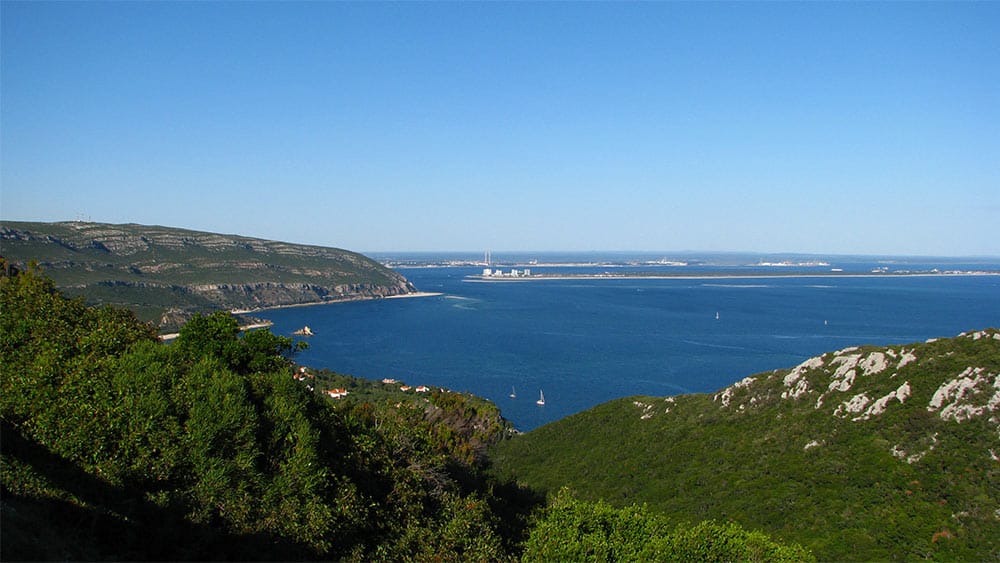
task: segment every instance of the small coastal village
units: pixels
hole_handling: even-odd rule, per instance
[[[394,378],[382,378],[381,383],[385,385],[398,386],[400,392],[429,393],[432,389],[426,385],[410,386]],[[294,372],[293,377],[296,381],[304,382],[310,390],[314,390],[316,376],[305,366],[301,366]],[[348,396],[351,392],[346,388],[339,387],[328,389],[323,391],[327,396],[333,399],[341,399]],[[443,393],[448,391],[444,389],[439,389]]]
[[[411,386],[395,378],[382,378],[381,383],[388,386],[398,386],[400,392],[429,393],[432,389],[425,385]],[[316,376],[305,366],[300,366],[293,374],[293,378],[297,381],[304,382],[310,391],[314,391]],[[323,391],[329,398],[338,400],[347,397],[350,393],[349,389],[342,387],[335,387]],[[293,334],[299,336],[314,336],[315,332],[307,325],[301,329],[294,331]],[[441,388],[439,390],[442,394],[449,391],[445,389]]]

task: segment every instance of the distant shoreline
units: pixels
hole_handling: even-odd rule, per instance
[[[372,301],[382,299],[393,299],[440,296],[444,294],[433,292],[414,292],[412,293],[380,297],[347,299],[334,301],[320,301],[263,307],[250,310],[231,310],[230,313],[234,315],[240,315],[251,314],[262,311],[301,307],[305,307],[321,305],[329,305],[341,303],[364,301]],[[240,326],[241,331],[251,330],[261,328],[269,327],[273,325],[272,321],[266,321],[248,325]],[[180,333],[159,334],[160,341],[166,341],[176,339]]]
[[[371,301],[385,299],[395,299],[438,296],[443,294],[432,292],[415,292],[411,293],[377,297],[363,297],[333,300],[316,301],[281,305],[277,305],[246,310],[232,310],[231,313],[236,315],[243,314],[251,314],[256,312],[281,309],[325,305],[363,301]]]
[[[753,273],[695,273],[685,274],[681,273],[661,274],[641,273],[587,274],[536,274],[514,277],[487,276],[476,274],[467,276],[464,281],[477,282],[511,282],[557,280],[609,280],[632,279],[677,279],[700,280],[725,279],[772,279],[795,278],[869,278],[892,277],[946,277],[999,276],[1000,272],[990,271],[970,271],[968,272],[874,272],[870,273],[832,272],[819,273],[809,272],[796,273],[782,272],[767,273],[763,272]]]

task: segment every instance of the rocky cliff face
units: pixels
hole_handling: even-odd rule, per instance
[[[413,293],[414,287],[408,282],[403,281],[393,286],[370,284],[342,284],[331,287],[301,283],[210,284],[192,286],[188,290],[213,302],[243,310],[252,310],[262,308],[389,297]]]
[[[48,276],[69,293],[82,295],[90,302],[130,306],[149,320],[171,326],[197,312],[219,309],[240,310],[385,297],[416,292],[416,288],[400,274],[360,254],[340,249],[162,227],[75,222],[59,223],[6,223],[0,227],[0,253],[14,264],[23,267],[31,260],[38,262]]]

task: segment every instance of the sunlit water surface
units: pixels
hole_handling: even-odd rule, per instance
[[[255,312],[255,316],[273,320],[273,333],[287,335],[307,324],[315,333],[297,360],[303,364],[372,379],[395,378],[413,385],[430,385],[471,392],[494,401],[519,430],[525,431],[615,398],[633,395],[667,396],[684,393],[713,392],[753,373],[793,366],[814,355],[855,345],[907,343],[1000,325],[1000,276],[914,277],[821,277],[685,279],[547,280],[521,282],[480,282],[467,279],[482,268],[441,267],[400,270],[423,292],[441,292],[441,296],[356,302]],[[543,390],[545,406],[535,404]]]

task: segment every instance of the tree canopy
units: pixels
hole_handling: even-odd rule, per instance
[[[409,401],[385,395],[375,384],[323,372],[311,384],[294,377],[297,343],[264,330],[243,333],[227,312],[192,318],[172,344],[160,343],[153,328],[122,309],[86,307],[79,299],[66,299],[32,266],[22,273],[4,266],[0,284],[0,402],[3,539],[0,560],[64,560],[69,559],[284,560],[293,559],[491,561],[558,558],[612,560],[706,553],[736,559],[792,553],[732,526],[708,524],[688,530],[701,552],[679,547],[685,527],[669,533],[662,519],[639,508],[620,512],[559,497],[548,510],[532,517],[544,503],[543,495],[492,475],[485,449],[509,432],[495,407],[476,397],[443,391]],[[357,387],[360,398],[333,402],[321,392],[334,383]]]

